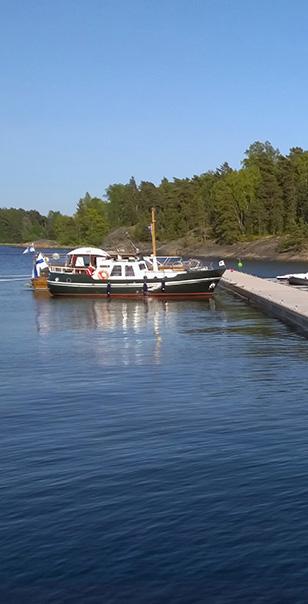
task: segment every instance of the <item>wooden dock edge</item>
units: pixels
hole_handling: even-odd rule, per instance
[[[277,283],[264,279],[236,271],[226,271],[218,287],[237,296],[273,317],[285,323],[306,337],[308,337],[308,291],[302,291],[285,284]]]

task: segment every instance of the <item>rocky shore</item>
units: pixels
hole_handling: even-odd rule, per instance
[[[202,241],[188,235],[181,239],[165,242],[157,241],[157,255],[166,255],[203,256],[210,258],[233,259],[251,259],[268,260],[291,261],[308,261],[308,244],[301,247],[290,248],[285,251],[281,251],[284,238],[276,236],[269,236],[255,240],[238,242],[231,245],[223,245],[209,239]],[[137,242],[130,238],[127,230],[121,228],[108,235],[102,242],[101,248],[111,250],[121,250],[133,254],[138,248],[142,254],[151,254],[151,242]],[[75,246],[64,246],[55,241],[45,240],[33,241],[35,249],[39,249],[64,248],[71,249]],[[32,243],[26,242],[22,244],[1,244],[4,245],[17,245],[24,248]]]
[[[299,246],[290,247],[285,251],[281,251],[285,242],[285,238],[276,236],[268,236],[254,240],[238,242],[231,245],[226,245],[219,244],[212,240],[208,239],[201,241],[189,233],[187,236],[177,240],[165,242],[157,241],[157,255],[166,255],[203,256],[211,258],[232,259],[257,259],[264,260],[297,261],[308,260],[308,246],[302,246],[301,250]],[[143,253],[151,254],[151,242],[135,242],[130,241],[127,230],[121,228],[108,235],[103,242],[104,249],[130,249],[133,253],[135,245]]]
[[[222,245],[210,240],[200,243],[185,244],[185,242],[171,242],[159,247],[159,253],[169,255],[173,254],[192,255],[211,257],[217,257],[235,259],[251,259],[289,261],[297,261],[308,260],[308,247],[298,250],[291,249],[284,251],[280,251],[281,243],[281,238],[277,237],[267,237],[257,240],[244,242],[240,242],[230,245]]]

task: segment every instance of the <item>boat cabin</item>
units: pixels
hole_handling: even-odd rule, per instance
[[[100,266],[102,261],[110,257],[108,253],[103,250],[99,248],[91,247],[80,247],[69,252],[67,255],[66,267],[74,268],[87,269],[90,265],[94,268]]]
[[[96,273],[100,272],[105,273],[105,278],[127,279],[131,278],[138,279],[143,279],[146,273],[152,272],[152,266],[141,257],[107,252],[101,249],[92,247],[81,247],[73,250],[67,254],[67,259],[64,266],[52,266],[49,270],[62,273],[85,274],[96,277]]]

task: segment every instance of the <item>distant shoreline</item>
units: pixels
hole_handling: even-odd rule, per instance
[[[192,239],[184,238],[175,241],[165,242],[157,242],[157,255],[166,256],[200,256],[210,258],[231,259],[235,260],[242,259],[249,260],[272,261],[288,262],[292,261],[297,262],[308,262],[308,249],[304,248],[301,250],[294,251],[290,250],[281,252],[279,249],[282,239],[281,237],[269,236],[258,240],[237,242],[231,245],[218,244],[214,241],[208,240],[202,243]],[[56,242],[48,241],[18,243],[0,243],[4,247],[16,247],[25,249],[33,243],[34,247],[39,250],[46,249],[74,249],[74,245],[62,245]],[[109,241],[103,242],[101,247],[106,250],[121,248],[125,248],[126,241],[116,239],[112,241],[108,237]],[[151,253],[147,242],[136,242],[136,246],[140,249],[140,253],[147,254]]]
[[[295,261],[299,262],[304,261],[308,261],[308,250],[304,245],[302,250],[292,250],[280,251],[279,248],[286,239],[276,236],[268,236],[261,239],[249,241],[242,241],[230,245],[224,244],[218,244],[214,241],[208,240],[202,243],[191,240],[182,239],[175,242],[169,242],[158,247],[158,253],[161,255],[189,255],[204,256],[209,258],[218,257],[222,259],[235,259],[274,261],[286,262]]]
[[[33,242],[33,246],[34,245],[35,249],[73,249],[72,245],[68,246],[68,245],[53,244],[47,243],[39,243]],[[30,243],[0,243],[1,248],[2,247],[16,247],[20,248],[25,249],[30,246],[32,242]]]

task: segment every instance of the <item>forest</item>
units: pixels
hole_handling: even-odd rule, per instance
[[[308,237],[308,152],[299,147],[291,148],[288,155],[284,155],[269,142],[257,142],[249,146],[239,170],[232,169],[227,162],[216,169],[188,178],[175,178],[171,181],[164,177],[158,186],[148,181],[141,181],[139,186],[133,177],[126,184],[116,183],[109,186],[102,198],[93,197],[88,193],[78,201],[73,217],[51,210],[46,217],[37,211],[11,208],[0,208],[0,243],[21,243],[44,239],[56,241],[61,245],[91,244],[100,246],[106,235],[121,226],[133,227],[130,231],[137,242],[150,240],[149,224],[151,207],[157,207],[157,239],[166,242],[183,237],[190,231],[200,242],[210,239],[220,243],[232,243],[270,235],[285,235],[285,246],[299,244]]]

